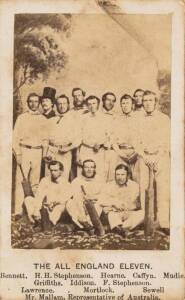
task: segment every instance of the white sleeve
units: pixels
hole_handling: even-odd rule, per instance
[[[22,123],[21,118],[19,115],[15,123],[13,131],[13,150],[16,155],[21,154],[21,149],[19,144],[20,144],[21,135],[21,131],[23,124],[22,125],[23,121]]]

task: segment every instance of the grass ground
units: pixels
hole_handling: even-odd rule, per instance
[[[103,236],[98,236],[94,235],[90,236],[85,232],[81,230],[72,230],[72,227],[68,224],[54,227],[52,230],[43,232],[40,226],[35,227],[29,223],[24,219],[15,220],[15,216],[12,216],[12,248],[29,249],[37,248],[38,249],[51,249],[55,248],[66,249],[75,249],[114,250],[169,250],[169,237],[162,232],[156,231],[153,237],[147,240],[144,235],[144,230],[141,228],[129,233],[125,238],[117,234],[108,232]]]

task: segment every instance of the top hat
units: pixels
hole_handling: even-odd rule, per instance
[[[56,101],[55,100],[56,89],[49,87],[44,87],[43,94],[41,97],[41,101],[43,98],[47,98],[51,99],[52,102]]]

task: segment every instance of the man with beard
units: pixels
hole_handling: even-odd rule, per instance
[[[39,97],[36,93],[32,93],[28,95],[27,101],[28,111],[19,115],[16,121],[13,132],[13,150],[18,165],[21,165],[23,171],[26,178],[28,177],[28,174],[30,174],[30,181],[33,192],[35,193],[39,183],[40,177],[41,166],[42,152],[42,148],[46,134],[46,121],[44,117],[40,114],[39,109]],[[17,168],[16,178],[15,197],[15,214],[22,214],[22,206],[24,198],[23,191],[21,183],[22,179],[19,168]]]
[[[139,191],[139,185],[133,181],[128,178],[128,167],[123,164],[119,164],[115,169],[115,180],[111,182],[106,184],[102,190],[101,200],[100,204],[104,211],[107,215],[109,224],[112,231],[119,234],[124,236],[126,231],[134,229],[137,225],[141,224],[144,220],[144,215],[145,213],[143,208],[142,210],[140,206]]]
[[[144,114],[143,104],[142,101],[144,92],[145,91],[141,89],[137,89],[137,91],[136,89],[133,95],[135,112],[139,113],[142,117]]]
[[[110,133],[110,137],[111,136],[113,128],[115,117],[115,108],[116,98],[115,94],[111,92],[107,92],[102,97],[102,101],[103,103],[102,107],[102,111],[105,116],[107,120],[107,128]],[[114,151],[110,146],[105,152],[105,159],[104,157],[105,163],[105,172],[106,176],[105,180],[107,181],[111,181],[114,177],[113,171],[114,167],[114,163],[113,165],[114,160],[112,160],[112,156],[113,158],[114,156],[113,150]]]
[[[71,110],[73,120],[76,125],[74,126],[78,126],[82,127],[83,126],[82,122],[83,120],[82,116],[88,112],[85,101],[85,97],[86,93],[81,88],[75,87],[77,88],[73,88],[72,92],[73,102],[73,107]],[[79,148],[74,148],[72,151],[72,162],[71,179],[74,179],[77,175],[77,168],[79,152]]]
[[[137,114],[133,110],[133,98],[129,95],[126,94],[121,97],[120,102],[121,107],[122,111],[122,115],[116,119],[112,137],[112,146],[115,152],[114,161],[115,166],[119,163],[125,163],[129,165],[131,172],[132,179],[138,183],[140,188],[140,195],[142,208],[146,207],[145,206],[145,191],[147,187],[147,170],[144,162],[142,158],[138,153],[138,149],[140,141],[140,134]]]
[[[100,215],[102,210],[98,203],[101,191],[102,185],[101,179],[96,173],[96,165],[94,161],[89,159],[83,162],[82,171],[81,175],[74,179],[71,184],[73,194],[73,198],[67,202],[66,208],[68,212],[72,218],[73,222],[81,228],[88,230],[92,229],[92,224],[89,216],[86,210],[84,202],[87,199],[93,201],[98,214]]]
[[[59,161],[63,163],[64,169],[64,173],[63,175],[68,181],[71,169],[72,149],[78,147],[81,141],[80,134],[80,129],[78,124],[74,124],[74,121],[69,110],[70,108],[69,98],[63,94],[56,99],[56,106],[58,115],[49,120],[48,127],[49,127],[48,134],[47,145],[45,148],[44,154],[46,157],[46,159],[54,159]]]
[[[103,113],[99,111],[100,99],[97,97],[92,95],[87,98],[86,101],[89,112],[83,116],[82,139],[82,143],[79,150],[79,164],[87,159],[91,159],[96,162],[96,166],[97,174],[102,176],[105,181],[106,174],[105,173],[105,150],[110,147],[110,134],[109,129],[107,125],[107,119]]]
[[[55,225],[60,219],[62,214],[66,212],[66,204],[68,200],[72,197],[71,188],[70,184],[67,181],[63,176],[63,166],[61,162],[57,161],[50,161],[49,166],[50,176],[44,178],[40,181],[37,192],[35,198],[30,196],[25,198],[25,205],[30,222],[35,223],[35,221],[41,218],[42,223],[50,223],[47,225]]]
[[[73,88],[72,92],[73,102],[73,106],[74,106],[72,110],[76,111],[75,112],[79,111],[80,114],[82,114],[86,112],[87,112],[87,110],[85,102],[85,93],[82,89],[77,87],[78,88]]]
[[[109,92],[105,93],[102,97],[102,103],[103,103],[102,107],[103,107],[102,111],[104,114],[108,114],[109,115],[114,116],[115,112],[114,110],[115,106],[114,108],[116,102],[116,98],[115,94],[111,92]]]
[[[155,93],[148,90],[144,92],[143,99],[143,105],[145,112],[145,114],[141,123],[140,134],[141,139],[140,152],[147,166],[153,164],[155,167],[155,176],[157,199],[157,218],[160,227],[165,233],[169,233],[169,215],[170,193],[170,121],[168,116],[161,112],[157,110],[156,106],[158,101]]]
[[[43,95],[40,97],[41,105],[43,111],[43,115],[48,119],[49,119],[55,116],[55,111],[53,110],[54,106],[56,90],[53,88],[49,87],[45,87],[43,91]]]

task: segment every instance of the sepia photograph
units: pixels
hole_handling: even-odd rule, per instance
[[[12,194],[11,239],[12,248],[29,249],[70,249],[145,250],[169,250],[170,246],[170,121],[171,95],[171,15],[123,14],[118,10],[110,14],[111,6],[103,5],[108,14],[58,14],[50,13],[14,14],[14,74],[13,89]]]
[[[1,0],[0,5],[0,42],[1,46],[0,65],[0,171],[0,300],[184,300],[184,294],[184,86],[184,2],[179,0],[38,0]]]

